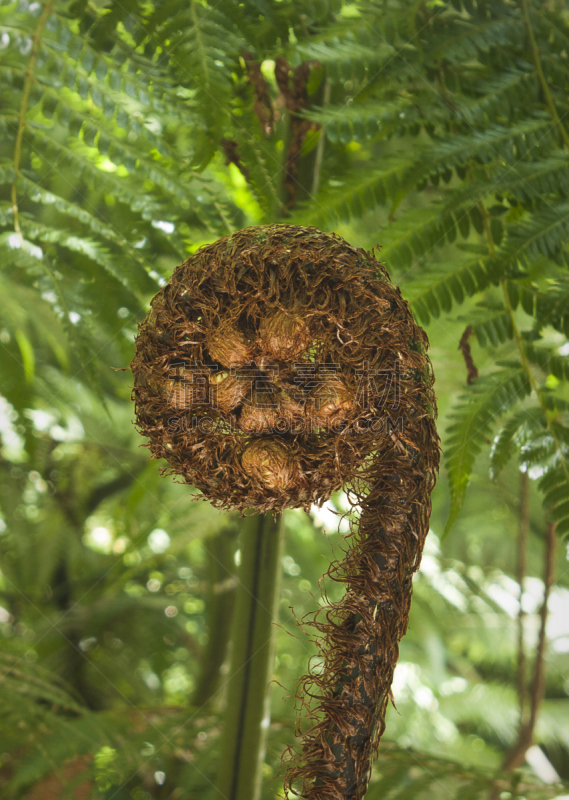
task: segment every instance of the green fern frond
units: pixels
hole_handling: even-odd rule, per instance
[[[551,121],[547,115],[537,114],[534,117],[508,127],[497,124],[491,124],[482,131],[474,130],[466,134],[458,134],[447,138],[429,149],[428,156],[419,157],[414,167],[406,177],[404,188],[412,189],[419,181],[433,176],[437,177],[452,168],[462,167],[473,161],[483,164],[495,161],[504,161],[509,164],[513,164],[526,155],[530,150],[535,155],[536,151],[545,153],[555,147],[556,139],[552,138]]]
[[[500,201],[503,197],[515,199],[529,208],[546,205],[558,196],[569,197],[569,155],[563,152],[553,152],[545,158],[533,162],[521,161],[512,166],[494,165],[494,169],[490,182],[486,180],[474,180],[461,186],[450,193],[451,200],[459,207],[472,206],[495,195]]]
[[[471,297],[486,288],[493,281],[493,274],[488,271],[488,261],[479,256],[457,266],[442,270],[430,267],[427,275],[409,284],[409,299],[412,310],[424,324],[429,324],[431,317],[438,318],[442,311],[449,312],[455,304],[461,304],[466,296]]]
[[[6,267],[16,267],[28,275],[58,318],[72,346],[72,350],[85,380],[99,399],[103,401],[100,378],[95,366],[91,349],[93,336],[91,321],[94,305],[91,299],[82,293],[80,284],[63,278],[57,267],[37,245],[25,239],[20,240],[13,234],[0,234],[0,255]]]
[[[170,65],[178,83],[194,91],[194,101],[200,110],[202,124],[194,129],[195,148],[193,164],[203,169],[211,161],[220,143],[211,137],[221,138],[220,134],[230,122],[235,65],[241,52],[246,46],[232,22],[231,16],[219,9],[205,6],[194,0],[188,3],[171,2],[160,8],[144,24],[148,38],[153,45],[156,40],[166,52],[171,52]]]
[[[466,123],[472,126],[485,126],[487,119],[512,119],[519,118],[519,104],[523,97],[527,103],[528,98],[537,99],[539,88],[538,78],[534,69],[528,63],[525,69],[508,66],[503,72],[495,74],[490,77],[486,76],[478,83],[465,87],[467,94],[458,104],[459,113]]]
[[[351,80],[364,81],[367,70],[377,71],[388,59],[392,58],[395,51],[392,45],[376,41],[373,46],[368,46],[347,36],[335,40],[328,38],[326,43],[306,40],[297,44],[294,49],[303,61],[313,61],[326,65],[327,71],[332,80],[339,81]]]
[[[213,185],[200,181],[190,167],[191,149],[180,158],[182,138],[166,132],[173,123],[186,126],[187,135],[202,122],[187,97],[180,93],[167,64],[133,51],[127,32],[108,31],[111,46],[101,50],[93,39],[79,34],[73,17],[56,2],[36,13],[35,7],[0,19],[4,52],[0,77],[4,101],[0,116],[0,133],[5,144],[0,165],[0,246],[6,266],[18,270],[57,316],[73,345],[71,349],[81,374],[96,392],[99,378],[92,356],[92,323],[103,326],[113,337],[120,329],[116,309],[110,310],[99,299],[109,293],[129,311],[136,313],[159,286],[159,274],[140,249],[163,237],[165,251],[174,262],[187,250],[183,236],[190,226],[202,230],[227,226],[228,211]],[[174,230],[166,238],[159,228]]]
[[[347,143],[353,140],[359,142],[375,137],[380,133],[384,136],[390,135],[393,131],[415,133],[427,123],[434,125],[451,122],[455,125],[458,118],[468,125],[467,132],[473,126],[485,126],[488,119],[509,117],[517,115],[517,106],[521,98],[536,95],[539,86],[535,73],[515,68],[508,68],[500,74],[467,88],[468,93],[459,98],[453,97],[452,102],[456,109],[442,102],[430,109],[427,121],[421,105],[410,92],[402,92],[401,76],[382,82],[382,101],[366,99],[360,102],[357,97],[349,104],[336,105],[325,108],[312,108],[303,113],[305,117],[325,127],[327,137],[333,142]]]
[[[545,375],[553,374],[559,381],[569,381],[569,357],[552,352],[549,348],[537,347],[532,344],[527,344],[525,349],[528,358],[530,362],[540,367]]]
[[[499,311],[479,320],[475,320],[472,324],[473,331],[476,336],[479,344],[483,347],[487,346],[488,342],[495,348],[512,338],[513,334],[511,319],[507,311]]]
[[[278,152],[272,141],[268,141],[261,143],[247,132],[258,128],[258,121],[251,110],[245,108],[238,119],[233,121],[233,138],[239,142],[239,156],[247,164],[248,182],[255,196],[265,213],[267,219],[274,219],[281,213],[283,203],[277,178],[279,174],[276,166],[281,164],[282,154]]]
[[[353,171],[342,180],[331,179],[318,195],[317,203],[299,209],[298,215],[294,215],[293,219],[298,219],[299,224],[319,224],[324,227],[336,224],[341,221],[359,218],[371,210],[387,203],[396,196],[402,179],[410,164],[409,160],[401,157],[393,157],[386,161],[387,169],[377,170],[368,170],[361,173]]]
[[[382,237],[382,255],[386,261],[396,267],[409,268],[414,260],[418,261],[428,255],[437,247],[442,247],[447,237],[453,241],[456,237],[456,223],[452,215],[441,210],[436,205],[424,208],[411,209],[397,219],[384,229]]]
[[[107,224],[83,207],[42,189],[38,184],[21,177],[17,184],[28,194],[31,201],[54,209],[62,215],[79,222],[109,245],[121,249],[121,265],[120,269],[111,259],[100,260],[96,257],[92,259],[106,268],[136,295],[156,292],[158,283],[148,275],[146,262],[138,250],[115,228]],[[101,250],[100,241],[93,240],[92,247],[83,248],[86,255],[91,251]],[[60,228],[57,239],[60,244],[66,244],[60,240],[65,238],[64,230]],[[81,253],[81,249],[73,241],[71,249]],[[124,252],[128,253],[128,259],[123,258]],[[35,237],[41,240],[41,236]]]
[[[491,465],[490,472],[492,479],[496,479],[500,473],[515,454],[519,452],[521,457],[521,449],[528,441],[533,439],[537,432],[546,430],[546,421],[541,408],[533,408],[523,409],[512,415],[500,429],[493,442],[490,454],[490,461]]]
[[[551,325],[559,331],[563,333],[569,338],[569,279],[560,276],[557,280],[550,280],[546,292],[535,291],[535,307],[536,325],[538,329],[546,325]]]
[[[128,205],[135,213],[140,214],[143,219],[151,219],[162,218],[164,214],[163,206],[156,195],[138,190],[132,180],[123,180],[117,175],[99,168],[96,161],[83,150],[76,147],[72,148],[60,142],[43,129],[30,127],[29,132],[30,143],[37,152],[41,152],[47,162],[55,165],[55,173],[65,177],[68,170],[72,170],[71,174],[77,179],[83,177],[89,180],[107,194],[116,198]],[[183,190],[180,201],[189,203],[193,196],[188,192]],[[0,131],[2,128],[2,122],[0,118]]]
[[[486,442],[498,417],[524,399],[530,393],[530,385],[524,370],[517,364],[502,369],[492,375],[477,380],[466,394],[461,397],[451,416],[451,422],[447,431],[446,463],[451,489],[451,506],[445,529],[445,536],[449,531],[457,518],[463,503],[470,476],[476,457]]]
[[[525,35],[524,25],[520,15],[508,9],[509,13],[503,15],[504,7],[499,8],[497,4],[494,12],[487,15],[483,11],[477,19],[474,12],[472,4],[468,20],[457,14],[437,20],[435,24],[435,41],[426,52],[430,61],[435,62],[441,58],[450,63],[463,63],[466,59],[476,58],[481,54],[485,54],[492,48],[510,48],[523,43]]]
[[[569,532],[569,458],[566,451],[559,459],[558,463],[554,466],[549,468],[539,481],[538,486],[544,496],[544,505],[549,512],[550,519],[556,523],[558,533],[563,536],[567,536]],[[567,429],[563,432],[567,435]]]
[[[126,259],[119,260],[110,253],[109,249],[96,240],[76,235],[60,227],[56,229],[22,219],[22,230],[32,242],[55,244],[80,255],[85,256],[108,272],[132,292],[133,302],[133,307],[142,302],[141,289],[149,293],[157,290],[157,285],[138,264],[134,265]],[[63,257],[60,261],[62,269],[69,261]]]
[[[558,261],[562,258],[562,252],[569,233],[569,203],[560,203],[552,207],[543,208],[529,219],[509,228],[507,237],[497,255],[497,262],[501,269],[522,267],[526,267],[542,258]]]
[[[333,143],[340,142],[345,145],[351,141],[361,142],[376,137],[380,131],[384,134],[388,133],[395,126],[399,127],[401,123],[401,114],[409,117],[409,123],[413,122],[416,115],[411,100],[406,98],[397,98],[397,100],[386,100],[380,103],[376,101],[356,102],[349,104],[332,105],[325,108],[319,107],[313,107],[304,112],[302,116],[322,126],[328,139]]]
[[[537,440],[538,434],[546,433],[546,422],[542,409],[537,408],[525,408],[510,417],[498,432],[494,440],[490,454],[490,474],[493,479],[497,478],[500,473],[517,452],[521,460],[527,464],[538,460],[535,452],[531,456],[530,451]]]

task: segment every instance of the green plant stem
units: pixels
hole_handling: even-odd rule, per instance
[[[205,540],[204,544],[208,565],[208,573],[209,589],[207,605],[207,611],[209,638],[201,659],[200,672],[192,698],[192,704],[200,708],[212,701],[218,692],[221,675],[220,671],[226,657],[231,628],[236,588],[236,570],[234,558],[235,551],[236,522],[217,533]]]
[[[556,108],[544,74],[537,45],[530,20],[528,0],[521,0],[521,4],[525,22],[528,32],[533,59],[541,86],[546,100],[547,105],[556,125],[560,132],[566,147],[569,151],[569,135],[563,125]]]
[[[15,177],[11,189],[11,198],[15,232],[22,238],[19,221],[19,214],[17,198],[17,182],[21,157],[21,150],[23,135],[26,125],[26,116],[30,91],[34,78],[34,69],[43,29],[54,4],[55,0],[49,0],[45,4],[32,38],[32,48],[25,77],[18,120],[18,128],[15,142],[13,162]]]
[[[518,525],[517,560],[517,577],[519,585],[518,637],[517,683],[520,715],[520,732],[525,724],[525,697],[526,665],[524,635],[524,625],[525,613],[523,607],[523,590],[527,567],[527,548],[529,529],[529,477],[527,471],[520,473],[520,501]]]
[[[556,548],[556,541],[555,524],[550,522],[547,526],[546,533],[546,549],[544,563],[544,596],[540,612],[540,627],[537,646],[533,678],[530,695],[530,713],[526,724],[522,725],[518,740],[506,757],[503,766],[503,770],[510,771],[520,767],[524,762],[526,753],[533,742],[534,731],[539,710],[545,693],[546,675],[546,665],[545,656],[547,639],[546,632],[548,613],[548,602],[554,581]]]
[[[43,29],[55,3],[55,0],[48,0],[45,4],[32,38],[32,48],[26,72],[18,118],[18,126],[14,149],[13,164],[15,176],[11,188],[11,201],[15,232],[18,236],[22,247],[24,243],[19,220],[19,211],[17,195],[17,183],[21,158],[21,151],[24,131],[26,126],[26,117],[31,86],[34,80],[34,71]],[[44,262],[40,260],[41,267],[46,273],[50,277],[67,318],[69,318],[69,311],[65,298],[53,273]]]
[[[215,800],[258,800],[260,793],[266,730],[268,726],[270,689],[269,685],[274,655],[274,624],[278,609],[284,525],[282,519],[275,521],[271,515],[256,515],[245,519],[241,531],[240,552],[241,558],[232,629],[232,651],[228,682],[227,703]]]

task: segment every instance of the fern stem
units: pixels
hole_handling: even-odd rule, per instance
[[[548,602],[555,577],[556,534],[554,521],[547,524],[546,539],[546,549],[544,562],[544,595],[540,613],[541,620],[535,666],[534,679],[532,683],[530,713],[528,724],[531,734],[533,734],[539,708],[545,693],[545,655],[547,642],[546,633],[548,614]]]
[[[208,625],[209,632],[207,644],[201,660],[200,673],[192,698],[192,704],[200,709],[218,698],[221,673],[221,669],[226,657],[231,631],[231,627],[236,590],[235,547],[236,526],[235,521],[231,526],[223,528],[218,534],[205,540],[204,545],[208,564],[209,582],[209,594],[207,603]]]
[[[232,629],[232,651],[220,762],[215,798],[221,800],[259,800],[270,694],[268,685],[272,669],[274,644],[273,624],[278,608],[281,555],[284,533],[284,520],[274,521],[270,514],[253,516],[246,520],[241,532],[241,560]]]
[[[17,193],[17,184],[19,173],[23,136],[26,125],[26,116],[31,86],[34,80],[34,72],[37,55],[41,41],[41,35],[56,0],[49,0],[45,4],[32,38],[33,43],[25,79],[18,118],[18,123],[14,151],[13,164],[15,175],[11,188],[11,200],[14,224],[14,229],[20,240],[20,244],[23,249],[24,241],[19,220],[19,213]],[[39,263],[52,282],[67,319],[69,319],[69,309],[56,277],[46,264],[42,258]],[[82,348],[75,334],[74,335],[80,353]]]
[[[519,588],[518,635],[518,651],[517,678],[520,718],[520,731],[525,723],[525,692],[526,670],[526,659],[524,637],[524,625],[525,613],[523,607],[523,591],[527,568],[527,548],[529,528],[529,479],[527,471],[520,473],[520,500],[517,551],[517,576]]]
[[[507,281],[503,278],[500,282],[504,298],[504,302],[512,325],[513,336],[517,346],[522,364],[528,378],[532,391],[534,391],[539,401],[549,427],[549,417],[547,408],[534,375],[530,367],[524,347],[520,331],[516,322],[514,313],[507,290]],[[555,437],[553,430],[551,434]],[[558,446],[560,444],[556,441]]]
[[[540,611],[540,625],[530,700],[530,712],[528,722],[521,728],[518,740],[505,759],[503,766],[504,771],[511,771],[523,765],[527,751],[532,744],[535,726],[539,710],[545,693],[546,675],[546,665],[545,656],[547,640],[546,633],[548,614],[548,603],[554,580],[555,568],[556,540],[555,523],[551,522],[547,524],[546,537],[546,549],[544,562],[544,596]]]
[[[200,21],[196,13],[195,3],[190,1],[190,10],[192,22],[194,28],[202,65],[203,65],[205,81],[205,91],[210,95],[210,86],[208,62],[206,55],[203,39],[202,31],[200,25]],[[217,102],[216,98],[211,95],[210,96],[213,102]]]
[[[544,74],[538,48],[530,21],[528,0],[521,0],[521,4],[530,42],[531,49],[534,62],[542,89],[550,112],[568,150],[569,150],[569,135],[563,125],[556,108]]]
[[[17,198],[17,183],[19,172],[23,135],[26,125],[26,116],[30,91],[34,78],[34,69],[43,29],[56,0],[49,0],[45,4],[32,38],[32,48],[24,83],[18,121],[18,127],[15,144],[13,161],[15,176],[11,189],[11,199],[15,231],[23,242],[19,221],[19,214]]]
[[[495,245],[488,221],[488,214],[485,206],[482,201],[478,201],[477,205],[481,213],[483,223],[484,231],[486,236],[489,252],[491,256],[494,256],[496,251]]]

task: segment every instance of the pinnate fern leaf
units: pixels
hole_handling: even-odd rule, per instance
[[[520,402],[529,394],[530,388],[527,376],[521,366],[515,363],[503,367],[494,374],[477,380],[459,400],[451,416],[451,422],[447,431],[446,462],[451,491],[451,505],[445,529],[445,535],[449,532],[458,516],[464,500],[466,490],[476,457],[488,440],[499,416]]]

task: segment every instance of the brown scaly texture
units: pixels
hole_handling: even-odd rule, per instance
[[[368,786],[372,759],[382,733],[399,643],[407,627],[413,575],[419,565],[430,514],[430,497],[439,464],[439,442],[435,427],[436,407],[426,333],[415,324],[408,306],[374,255],[314,228],[277,224],[248,228],[202,248],[181,265],[152,302],[152,308],[139,330],[132,368],[138,429],[147,437],[153,457],[167,459],[167,470],[195,487],[218,508],[265,511],[324,504],[333,492],[344,486],[352,503],[361,508],[360,526],[351,528],[351,546],[342,562],[332,564],[327,574],[347,587],[341,602],[325,607],[310,623],[320,632],[322,668],[300,680],[298,694],[307,722],[299,751],[289,751],[285,790],[312,800],[361,800]]]

